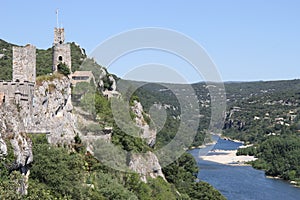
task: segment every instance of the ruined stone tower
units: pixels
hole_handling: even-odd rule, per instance
[[[35,83],[36,77],[36,47],[32,45],[29,44],[24,47],[13,47],[13,81],[16,82],[23,82],[27,81]]]
[[[59,65],[63,63],[67,65],[69,68],[71,73],[71,51],[70,44],[63,43],[65,42],[64,28],[54,28],[54,34],[53,53],[53,72],[57,71],[59,67]]]

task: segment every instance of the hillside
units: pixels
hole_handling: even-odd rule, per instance
[[[182,149],[183,154],[173,163],[162,168],[154,152],[163,141],[156,137],[156,132],[151,125],[151,116],[143,111],[143,107],[135,96],[128,96],[119,94],[115,87],[116,76],[110,74],[91,59],[86,59],[84,70],[91,70],[94,74],[97,87],[92,82],[77,83],[76,87],[71,87],[71,79],[59,73],[48,74],[51,70],[51,49],[37,51],[37,67],[38,75],[34,90],[34,101],[31,112],[24,112],[28,106],[22,107],[13,101],[0,107],[1,116],[0,121],[0,176],[0,199],[7,199],[150,199],[225,199],[220,193],[207,183],[203,182],[196,182],[197,165],[193,157]],[[123,131],[113,119],[110,94],[116,94],[122,98],[130,100],[132,120],[136,122],[136,126],[142,130],[141,137],[135,137]],[[2,41],[5,60],[2,66],[4,79],[9,80],[8,72],[11,68],[11,44]],[[73,70],[78,69],[86,55],[75,43],[71,43],[72,49],[72,60]],[[119,165],[118,159],[124,162],[122,166],[125,171],[119,170],[106,163],[101,158],[107,159],[112,157],[112,165]],[[33,132],[24,133],[24,127],[33,128]]]
[[[227,107],[223,127],[222,136],[243,141],[254,146],[244,149],[240,149],[238,154],[243,155],[254,155],[259,159],[252,163],[254,167],[266,170],[267,175],[276,176],[291,181],[296,184],[300,184],[300,136],[300,111],[299,107],[300,103],[300,79],[295,80],[268,81],[250,82],[235,82],[225,83]],[[141,89],[135,92],[148,110],[153,102],[160,103],[170,108],[179,106],[174,95],[171,91],[160,85],[156,84],[147,84]],[[210,96],[205,83],[196,83],[193,87],[198,97],[200,112],[202,116],[197,136],[194,141],[193,145],[199,145],[203,142],[209,122],[211,102]],[[176,116],[180,115],[180,110],[174,109],[167,109],[170,116],[175,116],[174,118],[170,117],[171,123],[166,123],[168,129],[162,129],[158,136],[163,143],[166,143],[172,139],[176,124],[180,123]],[[184,88],[184,85],[175,85],[171,86],[178,92]]]

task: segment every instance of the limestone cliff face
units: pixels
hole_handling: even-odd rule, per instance
[[[146,141],[148,145],[152,147],[155,143],[156,139],[156,131],[154,128],[150,128],[149,122],[147,122],[145,118],[146,116],[149,120],[150,119],[150,115],[146,114],[144,111],[142,106],[140,102],[136,101],[133,101],[134,105],[131,108],[134,113],[135,113],[135,117],[134,119],[136,123],[137,126],[142,129],[142,133],[141,138],[142,138]]]
[[[147,177],[156,178],[160,176],[161,177],[164,179],[165,179],[165,177],[163,173],[157,157],[155,154],[149,151],[147,153],[143,154],[135,154],[131,155],[129,163],[129,168],[140,175],[142,181],[147,182]]]
[[[73,143],[76,132],[76,118],[72,113],[73,107],[71,101],[71,94],[70,81],[68,77],[62,77],[55,79],[41,82],[41,85],[36,85],[33,99],[33,107],[29,109],[26,107],[10,104],[5,104],[1,105],[0,110],[0,159],[5,159],[8,153],[9,147],[13,150],[15,161],[8,166],[10,171],[19,170],[23,176],[23,180],[20,185],[19,190],[20,194],[26,194],[28,185],[29,168],[28,165],[33,162],[32,143],[27,133],[37,134],[42,133],[46,133],[49,142],[53,144],[63,144],[67,146]]]
[[[11,171],[17,170],[21,172],[23,179],[21,180],[18,191],[22,194],[27,194],[27,190],[28,184],[27,184],[29,173],[29,169],[28,165],[33,162],[32,147],[32,143],[30,139],[24,131],[24,125],[22,119],[20,115],[20,111],[15,106],[3,105],[0,110],[0,117],[1,115],[0,122],[0,160],[5,159],[8,153],[8,148],[12,148],[15,159],[14,163],[8,163],[8,170]]]
[[[165,179],[165,178],[157,157],[153,152],[149,151],[145,153],[136,153],[131,154],[128,158],[128,167],[132,170],[140,175],[142,181],[147,182],[147,177],[155,178],[159,176]],[[134,122],[135,120],[135,125],[141,129],[141,138],[145,140],[150,147],[154,146],[156,139],[156,131],[154,128],[150,128],[149,121],[144,118],[150,119],[150,116],[144,112],[143,108],[140,102],[134,101],[133,105],[130,109],[132,110],[135,115]],[[122,98],[120,93],[117,91],[116,84],[116,80],[111,75],[107,76],[106,70],[102,70],[99,79],[98,86],[103,95],[109,98]],[[98,138],[110,143],[111,132],[108,139],[104,134],[103,138]],[[109,82],[110,86],[108,89],[104,87],[105,83],[104,82],[105,78]],[[88,149],[93,150],[92,147]]]
[[[147,182],[147,177],[156,178],[159,176],[165,179],[165,178],[158,160],[157,156],[152,152],[149,151],[144,154],[132,154],[130,157],[129,168],[134,171],[141,175],[141,179],[142,181]],[[132,106],[131,109],[134,113],[135,114],[135,118],[134,119],[137,127],[138,127],[142,130],[141,133],[141,138],[145,140],[150,147],[151,147],[155,144],[156,138],[156,131],[154,128],[150,128],[149,121],[147,122],[145,118],[146,117],[150,120],[150,116],[144,112],[143,108],[140,102],[136,101],[134,101]]]
[[[48,134],[47,136],[49,143],[54,144],[60,144],[69,145],[73,142],[77,132],[76,125],[76,116],[72,113],[73,109],[71,98],[71,94],[70,79],[67,77],[62,77],[62,78],[42,82],[40,86],[36,86],[34,97],[33,109],[32,116],[29,120],[30,127],[28,127],[30,132],[43,132]]]
[[[9,146],[13,149],[16,161],[11,168],[13,170],[19,170],[23,173],[24,179],[24,184],[19,187],[22,194],[27,194],[27,181],[29,173],[28,166],[33,160],[32,149],[32,142],[26,133],[38,134],[39,133],[46,133],[49,143],[54,144],[62,144],[65,146],[71,146],[74,142],[74,137],[78,134],[87,145],[89,151],[93,151],[91,144],[98,139],[103,140],[110,143],[113,130],[111,127],[105,127],[97,132],[90,131],[85,133],[77,129],[79,122],[86,125],[90,125],[94,122],[84,118],[84,111],[72,106],[70,80],[68,77],[61,77],[50,80],[46,80],[38,83],[35,87],[33,102],[33,106],[30,112],[19,110],[16,106],[10,105],[3,105],[0,109],[0,157],[3,158],[7,155]],[[142,180],[146,182],[148,177],[154,178],[160,176],[164,178],[159,162],[155,154],[149,151],[144,154],[132,154],[129,158],[128,167],[140,175]],[[156,131],[151,129],[145,119],[146,114],[144,112],[142,106],[139,102],[135,102],[131,109],[136,115],[135,121],[137,126],[143,130],[141,137],[146,140],[149,146],[154,145],[156,137]],[[111,90],[103,90],[103,94],[109,98],[115,96],[120,96],[115,87],[115,81],[111,75],[109,79],[111,83]]]

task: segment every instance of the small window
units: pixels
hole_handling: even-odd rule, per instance
[[[62,56],[59,56],[58,59],[60,62],[64,60],[63,59]]]

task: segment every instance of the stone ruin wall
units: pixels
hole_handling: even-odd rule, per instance
[[[53,71],[57,71],[57,68],[60,63],[65,63],[69,68],[71,72],[71,49],[70,44],[58,44],[53,47]]]
[[[23,82],[18,82],[0,81],[0,101],[2,97],[1,105],[6,104],[17,104],[22,107],[22,109],[28,110],[32,110],[31,109],[33,103],[34,89],[35,84],[27,81]]]
[[[16,82],[22,82],[27,81],[35,83],[36,77],[36,47],[32,45],[27,45],[24,47],[13,47],[13,81]]]
[[[36,79],[36,47],[32,45],[27,45],[24,47],[13,47],[13,81],[0,81],[0,105],[16,105],[21,114],[27,114],[31,113],[32,109],[35,83]]]
[[[57,45],[55,44],[60,44],[64,43],[65,39],[64,34],[64,28],[54,28],[54,41],[53,46]]]
[[[54,72],[58,70],[58,67],[60,63],[63,63],[67,65],[71,72],[71,49],[70,44],[65,44],[65,35],[64,28],[55,28],[54,31],[53,53],[53,70]]]

